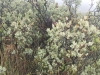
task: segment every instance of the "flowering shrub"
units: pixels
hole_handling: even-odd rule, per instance
[[[68,0],[62,0],[67,4],[65,5],[59,6],[53,1],[55,0],[28,0],[28,2],[25,0],[8,0],[10,1],[5,0],[1,0],[0,3],[0,61],[1,59],[0,64],[1,64],[0,69],[0,74],[15,75],[13,74],[20,75],[34,75],[32,74],[41,75],[91,75],[99,75],[100,73],[100,68],[99,70],[100,62],[100,50],[99,52],[100,46],[100,40],[99,35],[100,37],[100,32],[95,26],[90,24],[91,23],[87,21],[87,16],[85,16],[83,20],[79,18],[83,16],[81,15],[83,14],[77,15],[77,8],[80,4],[81,0]],[[72,6],[72,7],[69,6],[73,5]],[[4,66],[6,67],[1,67]]]
[[[88,59],[86,59],[90,56],[92,58],[90,55],[91,55],[92,50],[94,53],[95,51],[95,49],[90,48],[94,46],[95,42],[94,40],[96,36],[97,38],[98,36],[100,33],[100,32],[95,26],[91,25],[89,25],[89,22],[84,20],[85,19],[81,19],[79,20],[77,25],[73,25],[73,27],[70,20],[70,22],[66,24],[67,23],[62,23],[61,21],[57,22],[56,26],[53,25],[53,29],[47,29],[48,35],[51,37],[47,40],[47,44],[46,47],[41,49],[39,46],[37,56],[35,56],[36,59],[42,61],[38,63],[40,65],[41,64],[40,68],[41,67],[44,73],[45,72],[50,72],[51,74],[55,74],[62,72],[62,73],[66,72],[66,74],[71,75],[77,74],[81,74],[81,70],[85,64],[86,65],[90,63],[87,62],[92,62],[92,60],[88,61]],[[39,73],[41,71],[40,69]]]
[[[31,44],[35,41],[34,40],[36,41],[39,37],[39,33],[35,29],[34,23],[34,19],[33,17],[34,15],[31,4],[25,1],[21,0],[18,1],[14,0],[9,1],[3,0],[4,1],[0,1],[0,5],[2,8],[0,12],[0,19],[2,19],[2,23],[0,23],[0,29],[2,34],[1,38],[0,37],[0,42],[1,44],[1,40],[2,37],[2,47],[0,47],[0,54],[1,62],[0,60],[1,66],[5,66],[7,70],[6,69],[6,74],[9,75],[15,75],[13,74],[17,73],[17,75],[22,75],[24,74],[22,73],[27,74],[28,70],[29,66],[31,65],[27,64],[34,60],[33,59],[32,55],[34,54],[35,48],[33,50],[34,45]],[[39,42],[35,43],[35,45],[39,46],[36,44]],[[32,57],[32,59],[30,59],[28,58]],[[26,61],[30,61],[30,62],[26,62]],[[33,38],[37,37],[36,38],[36,39]],[[26,69],[28,69],[27,72]],[[25,66],[22,66],[23,65]],[[22,71],[23,69],[23,72]]]

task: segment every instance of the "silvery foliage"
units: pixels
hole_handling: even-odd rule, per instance
[[[7,2],[4,0],[3,5],[5,7],[3,7],[1,12],[3,12],[2,17],[1,17],[3,21],[3,28],[4,26],[5,30],[3,30],[3,38],[2,36],[3,40],[7,37],[5,36],[7,36],[13,39],[14,40],[13,43],[16,44],[16,41],[18,45],[17,46],[18,51],[19,49],[22,50],[24,49],[25,50],[24,54],[27,54],[29,51],[29,55],[32,51],[31,48],[26,48],[25,46],[27,45],[28,47],[32,44],[33,38],[32,40],[32,36],[34,36],[36,35],[32,33],[34,33],[32,29],[33,25],[34,21],[33,23],[34,17],[32,20],[32,18],[34,15],[34,13],[33,13],[31,4],[22,0],[17,0],[19,1],[14,0],[10,2]],[[9,21],[10,23],[10,25],[6,24],[6,21]],[[15,53],[16,52],[12,53],[15,54]],[[7,4],[4,4],[5,3]]]
[[[47,30],[48,34],[50,37],[47,41],[47,43],[46,47],[41,49],[39,46],[37,56],[34,57],[37,59],[42,61],[37,64],[41,64],[42,68],[48,68],[48,71],[55,72],[56,72],[57,68],[59,68],[59,70],[63,70],[62,69],[61,67],[66,64],[68,65],[64,66],[65,67],[67,68],[65,69],[72,70],[72,72],[76,72],[77,70],[77,66],[78,68],[77,64],[80,62],[85,60],[86,59],[82,56],[88,56],[89,49],[87,48],[90,47],[94,44],[93,37],[94,39],[93,35],[97,35],[97,37],[99,33],[100,35],[100,31],[93,25],[89,25],[89,22],[83,19],[79,19],[78,24],[72,26],[72,22],[70,21],[66,24],[67,23],[62,23],[59,19],[59,23],[58,21],[55,27],[53,24],[53,27],[50,31],[49,27]],[[70,58],[75,58],[75,57],[77,58],[73,60]],[[65,64],[65,59],[63,58],[66,58],[67,60]],[[71,60],[73,61],[68,61],[69,58]],[[71,62],[74,61],[74,63]]]
[[[0,74],[4,73],[6,70],[6,68],[1,66],[0,67]]]

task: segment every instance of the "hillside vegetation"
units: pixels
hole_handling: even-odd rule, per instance
[[[89,10],[86,14],[83,14],[77,11],[77,10],[81,3],[81,0],[64,0],[64,5],[60,6],[53,0],[0,0],[0,75],[100,75],[100,23],[100,9],[99,0],[95,9],[95,10],[91,11]],[[92,8],[93,4],[91,1],[91,7],[90,9]]]

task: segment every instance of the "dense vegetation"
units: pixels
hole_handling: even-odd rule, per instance
[[[100,8],[99,1],[94,11],[90,10],[93,6],[93,2],[91,2],[91,7],[88,12],[85,14],[79,13],[77,10],[81,3],[81,0],[64,0],[64,5],[60,6],[53,0],[0,0],[0,75],[99,75],[100,73],[100,21]]]

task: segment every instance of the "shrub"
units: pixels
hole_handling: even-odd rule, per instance
[[[65,73],[69,75],[76,75],[76,74],[80,75],[81,73],[84,69],[83,69],[86,65],[86,68],[88,64],[93,63],[92,60],[97,56],[94,54],[96,51],[100,51],[98,49],[96,50],[90,47],[96,47],[95,44],[95,40],[94,42],[95,36],[98,38],[98,34],[100,34],[100,32],[95,26],[91,25],[89,25],[89,22],[84,20],[85,19],[81,19],[79,20],[77,25],[72,25],[70,20],[70,22],[66,24],[67,23],[62,23],[61,21],[57,22],[56,27],[53,25],[53,29],[47,29],[48,35],[51,37],[47,40],[47,44],[46,47],[42,48],[39,47],[38,50],[38,52],[36,56],[34,57],[39,61],[38,64],[40,68],[39,70],[38,68],[38,72],[43,73],[43,72],[47,73],[47,72],[52,74]],[[92,57],[92,55],[93,53],[94,57]]]

